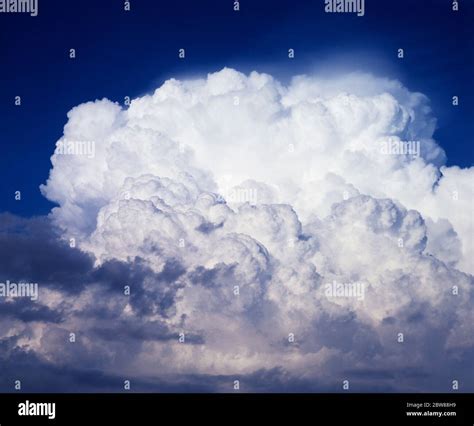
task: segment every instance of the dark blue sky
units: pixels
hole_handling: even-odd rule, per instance
[[[0,14],[0,138],[1,148],[0,210],[27,216],[47,213],[53,206],[39,193],[39,185],[47,179],[50,166],[49,158],[66,122],[66,113],[74,106],[86,101],[104,97],[123,103],[124,96],[134,97],[153,90],[169,77],[202,75],[229,65],[245,72],[254,70],[269,72],[285,81],[294,74],[337,68],[348,71],[361,70],[400,79],[410,90],[423,92],[430,97],[438,125],[435,137],[447,152],[448,163],[465,167],[473,164],[472,135],[474,131],[472,115],[474,65],[473,60],[473,41],[474,3],[461,0],[459,13],[451,12],[451,0],[414,1],[410,0],[366,0],[364,17],[347,14],[325,14],[323,0],[301,2],[271,0],[241,0],[241,12],[233,12],[233,0],[159,1],[131,0],[132,12],[124,12],[122,0],[83,1],[39,0],[39,16]],[[186,48],[186,60],[178,60],[178,48]],[[15,190],[22,190],[23,198],[19,203],[13,199]],[[460,107],[451,106],[452,95],[460,96]],[[290,61],[286,55],[289,48],[295,48],[296,58]],[[396,54],[398,48],[405,48],[405,59],[398,60]],[[77,58],[70,61],[68,54],[70,48],[76,48]],[[13,98],[18,95],[22,97],[22,107],[15,107]]]

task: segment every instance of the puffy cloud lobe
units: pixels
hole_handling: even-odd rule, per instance
[[[259,390],[254,377],[267,377],[269,387],[308,389],[308,382],[317,383],[317,389],[337,389],[341,378],[352,379],[360,389],[411,390],[448,390],[455,370],[471,390],[474,382],[466,364],[473,347],[472,324],[473,281],[472,276],[472,170],[444,166],[445,154],[432,138],[435,125],[426,96],[410,92],[398,82],[357,74],[330,79],[297,76],[287,88],[270,76],[254,72],[247,76],[229,68],[198,81],[167,81],[151,95],[134,100],[127,111],[106,100],[86,103],[71,110],[63,138],[95,141],[95,158],[53,155],[53,168],[42,193],[60,205],[51,214],[65,237],[76,237],[82,250],[96,259],[79,298],[60,311],[68,327],[81,329],[81,351],[53,355],[66,325],[44,327],[46,310],[29,326],[31,337],[22,344],[53,364],[78,365],[84,360],[107,374],[132,374],[139,380],[168,377],[230,377],[248,377],[249,390]],[[330,283],[362,283],[364,298],[328,297],[326,290]],[[130,301],[104,284],[117,267],[132,286]],[[382,148],[389,138],[392,142],[419,141],[420,155],[386,153]],[[52,289],[46,306],[51,309],[63,290]],[[179,331],[188,336],[185,345],[177,341]],[[396,339],[400,332],[406,337],[402,345]],[[215,390],[228,389],[215,382]]]

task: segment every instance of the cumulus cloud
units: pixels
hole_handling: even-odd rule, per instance
[[[14,347],[56,366],[90,365],[109,377],[132,377],[139,383],[201,383],[204,389],[232,390],[233,380],[240,379],[244,390],[340,390],[342,380],[350,380],[358,390],[450,390],[452,380],[459,380],[466,389],[473,389],[474,382],[468,359],[473,355],[473,182],[474,170],[445,166],[445,153],[432,137],[436,124],[424,94],[410,92],[398,82],[358,73],[326,80],[315,76],[295,77],[287,87],[269,75],[253,72],[248,76],[231,69],[225,69],[200,80],[169,80],[150,95],[133,100],[128,110],[105,99],[80,105],[70,110],[62,141],[94,141],[95,157],[53,154],[51,175],[41,192],[58,205],[50,215],[62,238],[77,240],[74,257],[83,258],[88,271],[73,301],[60,302],[69,289],[50,283],[42,300],[45,308],[57,313],[46,326],[49,311],[37,311],[37,320],[25,324],[10,314],[14,333],[4,328],[3,339],[28,333]],[[77,330],[80,337],[75,347],[67,346],[69,330]],[[131,285],[130,297],[121,292],[124,285]],[[359,290],[357,297],[343,292]]]

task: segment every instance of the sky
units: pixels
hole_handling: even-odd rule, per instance
[[[321,69],[330,74],[342,70],[362,70],[400,79],[407,87],[428,95],[438,121],[436,137],[447,153],[448,164],[472,166],[473,150],[469,138],[474,130],[469,107],[473,102],[472,55],[473,28],[469,23],[472,16],[472,3],[461,0],[462,14],[446,13],[450,8],[450,1],[436,0],[428,2],[396,1],[367,1],[365,17],[325,14],[320,1],[295,3],[286,1],[241,2],[240,12],[234,13],[232,1],[166,2],[157,6],[145,1],[132,1],[130,13],[124,13],[121,1],[110,0],[68,3],[52,0],[44,0],[39,2],[40,14],[34,18],[23,14],[2,16],[0,35],[0,53],[2,68],[0,87],[1,138],[4,150],[0,160],[4,178],[1,182],[2,209],[24,216],[47,213],[52,207],[41,195],[38,188],[47,179],[50,166],[49,159],[66,121],[66,113],[76,104],[104,97],[123,104],[124,96],[135,97],[151,91],[170,77],[204,75],[228,66],[247,72],[256,70],[287,79],[294,75]],[[456,109],[449,106],[454,95],[460,96],[460,104]],[[186,59],[179,61],[177,50],[186,47]],[[23,198],[20,204],[11,195],[22,189]],[[70,48],[76,48],[77,56],[72,62],[68,56]],[[14,96],[22,96],[22,108],[15,107]],[[404,48],[406,55],[402,61],[397,58],[398,48]],[[287,51],[295,48],[295,58],[289,61]]]
[[[122,1],[83,2],[39,0],[39,15],[0,13],[0,169],[0,281],[38,283],[41,297],[0,300],[0,357],[6,367],[0,375],[0,390],[12,391],[16,379],[29,391],[121,391],[128,380],[137,391],[359,391],[473,391],[473,194],[473,29],[474,5],[462,0],[455,12],[450,1],[366,0],[364,17],[351,13],[325,13],[324,1],[240,1],[238,12],[231,0],[157,2],[133,0],[127,12]],[[91,141],[91,156],[54,153],[58,142]]]

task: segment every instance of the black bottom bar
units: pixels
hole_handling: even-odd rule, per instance
[[[474,394],[255,394],[39,394],[0,394],[0,426],[27,424],[75,424],[79,422],[103,421],[108,423],[116,421],[120,424],[168,424],[172,421],[182,422],[189,421],[205,424],[209,421],[214,421],[224,424],[230,421],[237,421],[243,424],[254,423],[257,418],[265,419],[265,425],[270,421],[277,421],[280,425],[284,419],[290,419],[292,425],[305,424],[315,425],[338,424],[342,421],[347,421],[351,424],[367,421],[382,425],[388,424],[413,425],[427,424],[432,425],[474,425]]]

